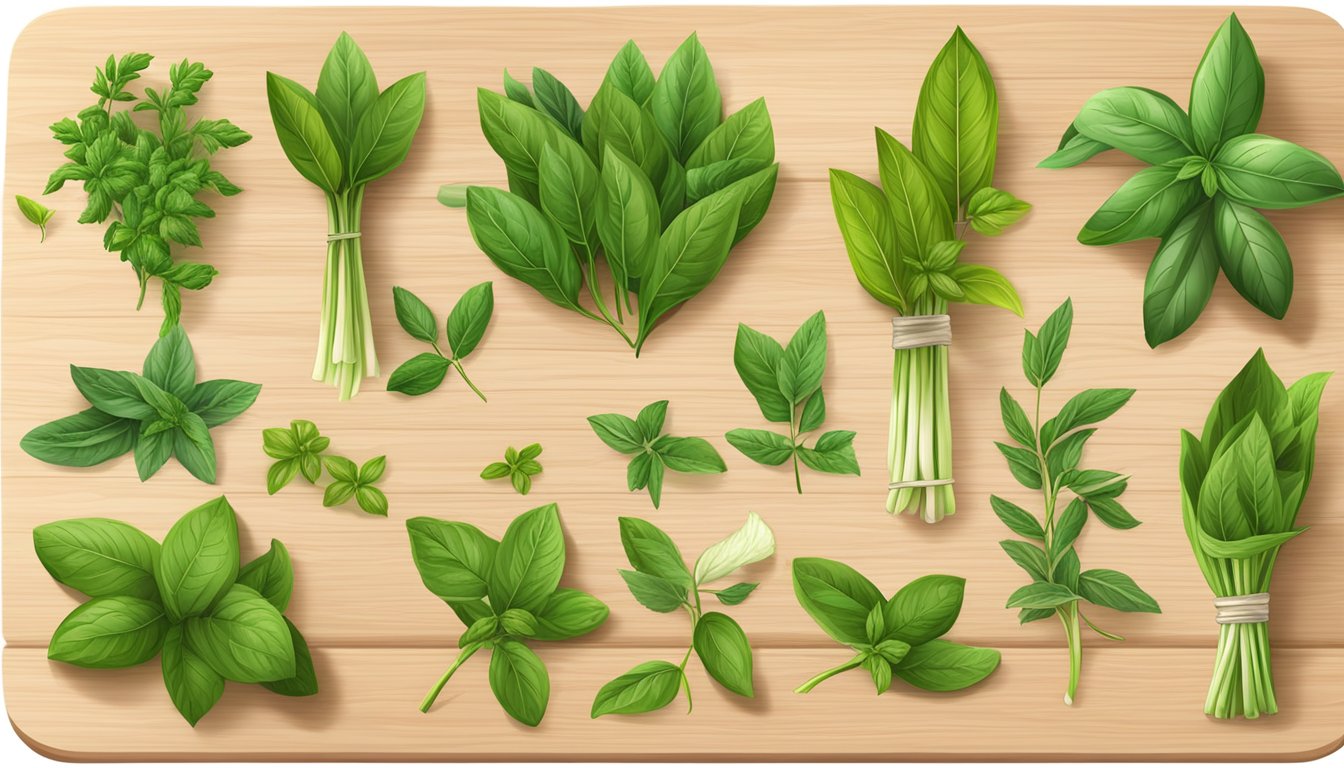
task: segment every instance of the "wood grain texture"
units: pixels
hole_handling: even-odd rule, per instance
[[[1338,509],[1344,445],[1338,389],[1327,389],[1314,485],[1301,517],[1313,530],[1291,543],[1278,567],[1272,627],[1283,714],[1259,723],[1210,723],[1200,714],[1216,636],[1209,596],[1181,530],[1176,474],[1177,428],[1198,428],[1213,396],[1260,345],[1284,377],[1344,367],[1344,282],[1336,258],[1344,230],[1341,202],[1269,214],[1292,250],[1298,287],[1286,321],[1261,317],[1221,279],[1208,310],[1188,334],[1154,352],[1142,342],[1140,296],[1153,241],[1096,250],[1073,239],[1085,217],[1138,165],[1111,152],[1069,171],[1035,169],[1085,98],[1106,86],[1141,83],[1185,101],[1191,72],[1226,9],[869,8],[339,9],[84,9],[41,17],[17,41],[10,76],[6,196],[37,193],[61,157],[45,126],[91,101],[86,80],[108,42],[159,56],[143,85],[160,85],[169,62],[190,55],[216,71],[197,113],[232,119],[257,138],[220,156],[220,169],[246,189],[202,227],[203,254],[222,274],[183,310],[202,374],[263,382],[256,406],[216,432],[221,484],[207,489],[173,463],[141,485],[129,457],[84,471],[44,466],[16,447],[27,429],[82,407],[66,364],[137,368],[160,323],[157,295],[134,313],[135,279],[101,247],[101,228],[74,223],[84,197],[75,185],[43,201],[58,211],[43,245],[12,204],[4,205],[0,423],[6,700],[15,727],[42,753],[73,759],[1000,758],[1308,758],[1336,748],[1344,734],[1344,590],[1334,577],[1344,532]],[[774,121],[782,177],[767,221],[737,249],[717,281],[656,331],[638,361],[610,330],[557,309],[497,272],[474,246],[461,215],[434,202],[440,182],[503,183],[502,165],[479,134],[473,88],[544,65],[587,102],[620,43],[634,37],[657,67],[692,29],[709,49],[729,111],[765,95]],[[874,124],[905,138],[927,63],[959,22],[985,55],[998,83],[1002,114],[996,184],[1036,205],[1027,222],[1000,239],[974,238],[965,257],[1001,268],[1021,290],[1028,319],[977,306],[953,310],[952,384],[959,514],[934,527],[882,512],[891,360],[888,313],[854,281],[829,206],[827,167],[875,176]],[[240,514],[245,553],[259,553],[273,536],[292,550],[299,580],[291,615],[318,651],[324,692],[312,701],[287,701],[237,685],[194,732],[172,711],[154,664],[124,672],[89,672],[47,663],[41,648],[77,598],[47,578],[31,549],[30,529],[52,519],[96,515],[122,518],[159,537],[184,510],[225,492]],[[341,29],[354,34],[386,81],[424,68],[431,92],[425,121],[407,164],[368,192],[364,232],[370,298],[384,371],[421,350],[395,326],[390,286],[405,285],[443,314],[468,285],[494,279],[497,318],[467,368],[491,400],[482,404],[457,380],[417,400],[369,388],[350,404],[308,379],[318,320],[325,223],[321,197],[283,159],[268,118],[262,73],[268,68],[312,85],[327,49]],[[1020,338],[1067,295],[1077,307],[1073,340],[1046,407],[1087,386],[1135,386],[1139,394],[1090,444],[1084,461],[1134,475],[1124,501],[1145,525],[1124,533],[1091,525],[1079,546],[1085,565],[1129,571],[1163,604],[1162,616],[1101,614],[1105,626],[1130,638],[1122,647],[1089,642],[1079,706],[1059,704],[1066,659],[1056,624],[1022,626],[1001,604],[1022,578],[995,543],[1006,533],[987,507],[990,492],[1027,502],[997,455],[999,386],[1021,391]],[[410,562],[402,520],[418,514],[468,520],[497,535],[517,512],[558,500],[570,546],[567,583],[594,592],[613,607],[608,625],[576,645],[547,648],[555,696],[541,731],[522,733],[488,699],[482,668],[455,681],[430,718],[413,711],[459,629],[451,614],[421,586]],[[617,515],[652,518],[692,554],[736,527],[750,508],[775,528],[780,554],[751,572],[764,586],[734,613],[754,640],[763,695],[755,702],[732,701],[698,677],[696,712],[586,721],[595,688],[644,658],[673,655],[686,638],[684,619],[647,613],[622,586]],[[944,698],[901,691],[874,702],[859,675],[834,680],[805,698],[789,690],[842,655],[799,609],[789,587],[788,560],[805,554],[846,559],[888,591],[925,572],[969,577],[959,639],[1006,649],[1003,668],[980,690]],[[788,473],[751,464],[721,439],[729,427],[767,427],[731,367],[732,334],[738,321],[782,337],[818,308],[827,312],[831,344],[827,427],[854,429],[863,478],[804,475],[805,495],[794,494]],[[1248,9],[1238,14],[1254,38],[1269,81],[1262,130],[1306,145],[1344,164],[1344,34],[1329,18],[1301,9]],[[266,497],[260,429],[309,417],[352,458],[388,453],[391,520],[321,508],[319,491],[297,485]],[[669,429],[715,441],[731,468],[725,476],[669,478],[661,511],[624,491],[624,460],[593,437],[583,417],[670,398]],[[476,475],[508,445],[543,442],[545,470],[527,499]],[[1042,720],[1068,720],[1062,741],[1038,738]]]

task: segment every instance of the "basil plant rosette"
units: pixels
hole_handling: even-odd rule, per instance
[[[960,261],[968,228],[993,237],[1026,214],[1030,205],[992,186],[997,145],[998,105],[994,81],[981,55],[959,27],[932,63],[922,87],[914,115],[911,149],[880,128],[876,130],[880,187],[849,172],[832,169],[829,177],[836,216],[857,280],[874,297],[899,313],[893,320],[894,365],[890,423],[888,512],[917,514],[930,524],[954,513],[950,410],[948,390],[949,301],[999,306],[1022,316],[1023,308],[1015,288],[995,269]]]

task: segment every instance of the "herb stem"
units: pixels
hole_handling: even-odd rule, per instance
[[[793,413],[791,414],[789,423],[790,429],[790,442],[792,446],[791,456],[796,488],[798,493],[802,494],[801,480],[798,456],[798,452],[796,414],[797,409],[795,404],[792,408]]]
[[[471,389],[478,395],[483,402],[488,402],[486,397],[482,391],[471,380],[466,373],[459,359],[452,359],[451,363]]]
[[[470,644],[463,648],[454,662],[431,689],[422,701],[420,707],[421,713],[427,713],[436,699],[457,669],[471,657],[475,652],[481,648],[482,644],[478,642]]]
[[[624,329],[622,324],[617,322],[611,315],[602,297],[600,284],[597,277],[595,252],[590,246],[584,245],[587,268],[583,270],[588,290],[601,316],[601,319],[618,332],[630,347],[634,348],[634,343]]]
[[[800,694],[808,693],[820,683],[834,676],[859,666],[863,662],[864,654],[858,654],[852,659],[838,666],[820,673],[807,681],[795,689],[794,692]]]

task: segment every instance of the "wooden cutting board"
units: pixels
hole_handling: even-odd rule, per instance
[[[1326,391],[1314,486],[1300,518],[1313,529],[1287,547],[1277,569],[1272,630],[1281,714],[1255,722],[1212,722],[1201,713],[1217,634],[1210,597],[1182,534],[1176,472],[1179,427],[1198,428],[1215,394],[1260,345],[1285,378],[1344,366],[1344,283],[1339,266],[1344,203],[1270,214],[1290,245],[1298,276],[1293,308],[1282,323],[1257,314],[1223,282],[1194,330],[1154,352],[1141,339],[1140,296],[1153,241],[1096,250],[1076,243],[1076,228],[1137,165],[1112,153],[1069,171],[1036,170],[1085,98],[1104,87],[1141,83],[1183,100],[1194,68],[1225,8],[852,8],[354,9],[81,9],[42,16],[17,41],[10,79],[3,272],[2,426],[5,701],[16,731],[43,755],[78,760],[991,759],[1310,759],[1338,748],[1344,735],[1344,591],[1337,573],[1344,523],[1336,501],[1344,492],[1344,382]],[[504,183],[502,165],[479,134],[473,89],[540,64],[569,84],[585,104],[620,44],[634,37],[657,67],[694,30],[713,59],[728,111],[765,95],[774,121],[782,175],[771,212],[710,287],[657,332],[638,361],[608,329],[558,309],[499,273],[473,246],[462,215],[434,202],[440,182]],[[190,56],[215,70],[198,114],[231,118],[257,138],[219,158],[221,170],[246,189],[201,229],[217,282],[186,301],[185,318],[203,375],[263,382],[256,406],[216,432],[221,483],[206,488],[173,463],[142,485],[128,457],[86,471],[51,467],[22,454],[17,441],[31,427],[83,407],[66,364],[136,368],[156,335],[157,296],[136,314],[133,275],[100,247],[101,228],[74,223],[84,197],[75,185],[44,201],[58,211],[44,245],[11,202],[15,193],[36,196],[61,157],[45,126],[88,105],[91,70],[109,52],[156,53],[146,85],[164,81],[168,63]],[[826,168],[875,174],[874,124],[906,138],[926,65],[959,23],[983,52],[998,83],[1002,112],[997,184],[1036,205],[1027,222],[999,239],[976,238],[966,255],[1002,269],[1021,290],[1028,320],[982,307],[956,307],[951,369],[959,514],[934,527],[883,512],[891,359],[888,314],[853,280],[830,209]],[[78,598],[49,579],[32,552],[30,529],[53,519],[95,515],[125,519],[158,538],[181,513],[223,492],[240,513],[245,558],[280,537],[292,552],[298,579],[291,615],[313,646],[323,692],[297,701],[236,684],[194,731],[171,708],[156,663],[121,671],[85,671],[45,660],[46,639]],[[312,85],[328,48],[342,29],[355,35],[385,81],[427,69],[430,105],[413,151],[402,168],[369,190],[363,231],[378,349],[386,371],[421,350],[394,323],[390,287],[410,287],[442,314],[469,284],[495,280],[496,320],[468,366],[488,405],[455,380],[423,399],[384,392],[378,382],[349,404],[310,378],[324,256],[323,200],[284,160],[269,122],[262,74],[269,68]],[[1021,391],[1020,338],[1068,295],[1077,307],[1073,340],[1046,407],[1087,386],[1134,386],[1139,394],[1088,446],[1087,463],[1133,474],[1125,502],[1145,524],[1127,533],[1090,525],[1079,547],[1085,566],[1129,571],[1162,603],[1163,615],[1104,615],[1105,626],[1130,638],[1118,646],[1088,637],[1080,697],[1071,709],[1061,702],[1068,667],[1061,629],[1051,621],[1022,627],[1002,603],[1023,578],[995,544],[1006,532],[986,504],[990,492],[1028,502],[997,455],[999,386]],[[402,521],[417,514],[467,520],[497,536],[516,513],[556,500],[570,541],[567,584],[593,592],[612,606],[610,622],[585,640],[541,647],[555,691],[544,724],[534,732],[509,720],[489,696],[483,660],[465,666],[428,716],[416,704],[452,658],[459,622],[418,582]],[[679,657],[689,639],[686,619],[643,610],[621,584],[617,515],[647,516],[693,553],[736,528],[753,509],[775,528],[779,554],[751,572],[764,585],[734,613],[756,647],[757,699],[727,695],[692,662],[695,713],[676,705],[649,716],[588,719],[596,688],[644,659]],[[1003,649],[1001,670],[967,693],[935,696],[900,686],[876,698],[865,675],[845,674],[800,697],[791,688],[847,657],[794,602],[788,561],[806,555],[844,559],[889,592],[922,573],[957,573],[970,581],[954,639]],[[736,322],[782,337],[819,308],[829,319],[828,427],[857,429],[862,478],[806,474],[801,497],[786,472],[750,463],[721,439],[728,428],[765,426],[730,363]],[[1299,9],[1249,9],[1240,14],[1263,58],[1269,87],[1262,128],[1344,162],[1344,33],[1326,16]],[[296,486],[268,498],[260,430],[312,418],[347,456],[389,455],[390,520],[322,508],[316,491]],[[593,436],[583,417],[670,398],[670,430],[712,439],[730,464],[725,476],[669,478],[661,511],[624,490],[624,461]],[[476,476],[507,447],[543,443],[545,471],[527,499]]]

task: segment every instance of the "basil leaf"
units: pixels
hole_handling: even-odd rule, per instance
[[[193,413],[186,413],[182,418],[178,430],[173,432],[173,452],[179,462],[194,476],[204,482],[212,484],[216,482],[217,464],[213,443],[208,428],[200,417]]]
[[[1211,157],[1223,142],[1243,134],[1252,133],[1258,125],[1264,102],[1264,74],[1253,43],[1236,16],[1232,14],[1222,24],[1209,42],[1192,80],[1190,99],[1190,118],[1196,143],[1201,153]]]
[[[1077,595],[1062,585],[1039,581],[1032,584],[1019,588],[1009,598],[1006,604],[1007,608],[1053,608],[1067,604],[1079,599]]]
[[[1234,288],[1256,308],[1276,319],[1282,319],[1287,312],[1293,291],[1293,267],[1283,238],[1270,222],[1258,211],[1220,195],[1213,198],[1212,233],[1219,264]]]
[[[618,521],[622,546],[629,562],[637,571],[664,579],[684,587],[689,587],[692,583],[691,575],[677,546],[667,534],[650,522],[634,517],[619,517]]]
[[[544,69],[535,66],[533,70],[532,84],[537,109],[555,119],[575,141],[581,141],[584,112],[569,88]]]
[[[1095,156],[1112,148],[1103,142],[1093,139],[1078,132],[1075,125],[1071,123],[1056,151],[1037,164],[1037,168],[1066,168],[1078,165]]]
[[[381,479],[387,469],[386,456],[380,455],[369,460],[360,468],[357,477],[358,484],[363,485],[367,485],[375,483]]]
[[[735,620],[725,614],[710,611],[703,614],[695,626],[693,634],[693,647],[709,675],[730,691],[748,698],[754,697],[752,653],[747,637]]]
[[[953,214],[940,187],[924,164],[899,141],[880,128],[876,130],[879,172],[883,190],[894,215],[897,251],[901,256],[916,258],[928,254],[935,243],[953,240]]]
[[[347,482],[353,484],[358,481],[358,468],[351,460],[338,456],[324,456],[323,461],[324,466],[335,480]]]
[[[154,407],[147,403],[143,393],[149,388],[159,389],[146,380],[143,386],[136,381],[142,378],[132,372],[82,367],[71,365],[70,370],[73,382],[82,395],[96,408],[112,416],[140,420],[155,418],[158,414]]]
[[[674,437],[665,435],[654,442],[651,447],[667,468],[680,472],[703,474],[713,474],[725,472],[727,468],[717,451],[706,441],[700,438],[688,437]]]
[[[565,558],[565,547],[556,504],[550,504],[526,512],[512,521],[501,540],[492,563],[487,590],[491,607],[497,614],[512,607],[532,611],[543,605],[556,588],[564,568]]]
[[[637,571],[621,570],[619,572],[633,596],[643,606],[658,613],[669,613],[677,610],[686,604],[687,587],[664,578]]]
[[[358,506],[367,514],[382,516],[386,517],[388,513],[388,501],[386,495],[378,488],[366,485],[357,485],[354,493]]]
[[[655,509],[659,508],[665,472],[663,462],[657,454],[646,454],[648,458],[646,473],[646,483],[652,503]]]
[[[930,172],[943,194],[949,211],[960,211],[979,190],[990,185],[994,171],[999,110],[995,85],[981,54],[959,27],[931,63],[920,91],[915,111],[912,133],[912,152]]]
[[[350,36],[343,32],[331,49],[320,72],[315,97],[324,117],[334,143],[345,154],[351,145],[360,116],[369,111],[377,100],[379,92],[375,74],[365,54]]]
[[[1149,89],[1130,87],[1104,89],[1090,98],[1075,119],[1074,124],[1080,133],[1153,165],[1157,165],[1194,154],[1196,150],[1189,116],[1170,98]]]
[[[506,97],[510,100],[529,107],[535,108],[535,104],[530,91],[528,87],[515,78],[505,69],[503,76],[503,84]]]
[[[572,589],[560,588],[553,593],[536,613],[535,639],[546,641],[558,641],[580,636],[595,630],[604,623],[609,613],[609,607],[588,593]]]
[[[1000,389],[1000,407],[1002,420],[1008,434],[1020,445],[1028,449],[1036,449],[1036,437],[1034,429],[1023,408],[1004,387]]]
[[[141,482],[146,481],[162,467],[173,453],[175,427],[168,422],[157,422],[167,429],[153,432],[143,428],[134,446],[134,457],[138,475]]]
[[[685,177],[686,191],[686,198],[693,202],[726,187],[735,182],[746,178],[761,170],[765,166],[754,160],[739,157],[738,159],[718,161],[705,166],[688,170]]]
[[[498,643],[492,653],[489,669],[489,680],[490,686],[500,704],[509,715],[523,724],[535,727],[541,722],[548,704],[550,684],[546,668],[534,652],[521,642],[506,638]]]
[[[1227,140],[1213,159],[1219,188],[1232,199],[1249,206],[1272,209],[1293,208],[1312,204],[1344,195],[1344,180],[1330,161],[1318,153],[1290,142],[1259,134],[1247,134]]]
[[[1137,527],[1140,523],[1118,502],[1114,498],[1100,497],[1091,497],[1086,500],[1091,510],[1101,522],[1109,527],[1117,529],[1126,529]]]
[[[964,594],[965,579],[942,575],[929,575],[914,580],[896,592],[883,608],[885,628],[882,639],[894,638],[915,647],[941,636],[951,629],[961,610]]]
[[[590,714],[593,719],[610,714],[636,714],[654,711],[665,707],[675,699],[685,676],[680,667],[665,661],[651,661],[639,664],[628,672],[603,685],[595,697]]]
[[[693,33],[678,48],[667,61],[653,89],[650,100],[650,108],[657,125],[669,143],[676,159],[683,163],[722,121],[722,101],[711,63],[697,36]]]
[[[990,500],[992,509],[1002,522],[1014,532],[1027,538],[1043,541],[1045,536],[1040,524],[1034,517],[1020,507],[999,497],[991,495]]]
[[[1219,266],[1215,243],[1215,232],[1209,205],[1203,204],[1186,214],[1164,238],[1149,268],[1145,282],[1143,310],[1146,342],[1153,348],[1182,334],[1195,322],[1211,297]]]
[[[540,200],[542,212],[562,230],[569,241],[580,248],[595,251],[596,202],[599,191],[598,172],[594,164],[581,147],[573,141],[562,138],[541,148],[538,166]]]
[[[1067,471],[1075,469],[1081,459],[1081,453],[1087,440],[1096,432],[1095,427],[1074,432],[1056,442],[1047,452],[1047,465],[1053,485],[1058,485],[1058,479]],[[1042,427],[1042,432],[1046,433],[1046,427]]]
[[[668,403],[666,399],[649,404],[641,409],[635,420],[638,431],[645,441],[653,441],[657,439],[662,431],[665,420]]]
[[[1068,433],[1080,427],[1097,423],[1111,416],[1127,403],[1136,390],[1113,388],[1107,389],[1097,388],[1085,390],[1071,398],[1051,422],[1054,426],[1051,435],[1042,434],[1043,442],[1052,443],[1060,436]]]
[[[1055,523],[1054,532],[1050,542],[1050,560],[1052,568],[1072,546],[1081,532],[1087,520],[1087,505],[1081,498],[1074,498],[1059,515]]]
[[[981,681],[996,669],[1000,661],[1000,654],[997,650],[967,646],[939,639],[910,649],[901,662],[893,666],[893,674],[908,683],[924,690],[939,692],[961,690]]]
[[[624,454],[631,454],[643,450],[646,438],[635,421],[621,414],[610,413],[591,416],[587,419],[595,434],[608,446]]]
[[[827,350],[826,325],[824,312],[819,311],[804,322],[793,335],[780,358],[776,371],[778,389],[790,403],[790,414],[795,406],[804,402],[809,396],[820,388],[825,369]]]
[[[254,403],[261,389],[261,385],[242,381],[223,379],[206,381],[196,384],[189,397],[183,401],[188,409],[200,417],[207,427],[214,427],[228,422],[240,415]]]
[[[1030,211],[1031,205],[1004,191],[988,186],[984,186],[974,193],[966,205],[966,214],[970,219],[970,226],[978,232],[988,236],[995,236],[1000,234]]]
[[[182,626],[176,624],[169,627],[163,641],[161,651],[161,667],[165,686],[174,705],[185,720],[194,727],[204,715],[208,713],[222,696],[226,681],[185,644]]]
[[[136,441],[139,425],[136,420],[120,418],[103,412],[95,408],[89,408],[79,413],[49,422],[27,432],[20,442],[21,449],[38,460],[55,465],[82,467],[93,466],[122,455],[131,450]]]
[[[881,592],[862,575],[845,564],[820,558],[796,558],[792,565],[794,592],[801,606],[826,633],[839,642],[850,645],[866,644],[866,620],[873,607],[884,602]]]
[[[771,201],[777,183],[779,166],[777,162],[729,185],[723,189],[737,188],[742,199],[736,230],[732,241],[734,245],[742,241],[763,219]]]
[[[579,311],[578,295],[581,278],[580,269],[558,228],[529,202],[515,194],[487,187],[469,187],[467,193],[467,217],[473,237],[480,248],[504,273],[532,287],[550,301],[560,306]]]
[[[304,638],[296,626],[287,618],[282,617],[290,633],[295,656],[295,675],[285,679],[272,681],[263,681],[260,685],[273,692],[282,695],[295,697],[315,695],[318,693],[318,683],[310,649]]]
[[[775,154],[773,127],[764,98],[758,98],[727,118],[713,130],[695,150],[685,162],[688,169],[706,168],[714,164],[732,161],[744,161],[752,163],[758,168],[773,163]]]
[[[583,145],[595,163],[606,157],[608,147],[627,158],[641,169],[655,187],[661,187],[669,173],[669,167],[674,163],[667,140],[662,136],[651,109],[643,108],[613,85],[604,84],[591,101],[584,120]]]
[[[627,96],[636,104],[642,106],[647,102],[655,86],[655,79],[646,58],[634,41],[630,40],[626,42],[611,62],[603,82],[604,87],[608,85]]]
[[[628,490],[633,491],[641,490],[647,486],[649,477],[649,468],[653,459],[652,454],[645,452],[637,453],[627,466],[627,478]]]
[[[730,431],[725,436],[728,442],[749,458],[758,463],[770,466],[777,466],[789,460],[793,453],[795,446],[785,437],[776,433],[764,430],[739,428]]]
[[[763,560],[773,555],[775,551],[775,540],[772,531],[756,513],[750,511],[743,525],[731,534],[707,548],[697,560],[694,570],[694,584],[699,585],[707,584],[727,576],[741,568]]]
[[[650,181],[638,166],[608,146],[602,162],[597,208],[596,228],[603,247],[603,253],[619,286],[629,287],[631,279],[641,278],[650,269],[657,250],[661,227],[659,204]]]
[[[863,660],[862,665],[865,670],[869,671],[879,695],[886,692],[889,688],[892,681],[892,667],[881,655],[870,655]]]
[[[410,540],[412,558],[424,584],[429,591],[449,603],[464,603],[485,597],[488,593],[488,586],[492,565],[500,544],[473,526],[466,523],[444,521],[426,517],[416,517],[408,520],[406,524]]]
[[[999,543],[1004,552],[1036,582],[1048,581],[1048,573],[1050,569],[1046,554],[1040,547],[1029,543],[1015,540],[1003,540]]]
[[[175,326],[168,334],[155,342],[143,364],[143,376],[165,391],[184,401],[191,397],[196,383],[196,369],[193,351],[185,333],[180,326]]]
[[[1118,496],[1126,489],[1129,476],[1102,470],[1080,470],[1069,481],[1067,485],[1074,493],[1086,500],[1093,498],[1112,497]]]
[[[1079,587],[1081,596],[1095,604],[1121,611],[1134,612],[1161,613],[1160,608],[1154,599],[1136,585],[1132,578],[1122,573],[1107,569],[1091,569],[1080,574]]]
[[[388,378],[387,390],[413,396],[423,395],[433,391],[440,385],[450,369],[451,362],[441,355],[431,352],[426,352],[417,355],[399,366]]]
[[[798,432],[803,433],[814,431],[820,428],[824,423],[826,411],[823,390],[819,387],[815,393],[807,399],[800,417]]]
[[[1058,558],[1055,566],[1052,571],[1051,580],[1065,586],[1076,593],[1079,591],[1080,561],[1075,548],[1069,546]]]
[[[1028,331],[1026,335],[1027,342],[1024,346],[1024,372],[1028,380],[1038,387],[1042,387],[1049,382],[1057,370],[1070,337],[1073,317],[1071,299],[1066,299],[1047,319],[1040,328],[1038,336],[1034,336]]]
[[[1163,165],[1141,170],[1124,183],[1088,220],[1078,234],[1078,241],[1088,245],[1108,245],[1152,237],[1166,236],[1202,195],[1197,181],[1178,179],[1179,167]]]
[[[155,573],[155,577],[163,603],[173,621],[203,614],[234,584],[239,572],[239,549],[236,517],[225,497],[221,496],[186,513],[172,527],[164,539]]]
[[[995,444],[1006,460],[1010,471],[1018,482],[1030,489],[1040,489],[1042,485],[1039,463],[1035,453],[1024,449],[996,442]]]
[[[1210,465],[1197,502],[1199,528],[1213,538],[1224,541],[1238,541],[1258,534],[1279,532],[1272,525],[1282,504],[1282,499],[1276,476],[1273,444],[1264,424],[1258,414],[1249,417],[1249,424]]]
[[[169,626],[162,607],[153,601],[127,596],[93,597],[74,609],[55,630],[48,646],[48,658],[82,667],[108,669],[131,667],[152,659],[160,650]]]
[[[813,448],[802,447],[798,448],[798,457],[806,466],[817,471],[838,474],[860,475],[860,469],[852,445],[855,433],[851,431],[835,430],[823,434],[818,440]]]
[[[349,159],[349,176],[354,186],[361,186],[380,178],[395,169],[405,160],[423,115],[426,95],[425,74],[421,72],[402,78],[380,93],[372,106],[361,114],[350,144]]]
[[[52,522],[33,529],[33,543],[38,559],[56,581],[92,597],[126,596],[152,600],[158,600],[158,590],[153,573],[159,550],[158,542],[131,525],[114,520],[99,518],[82,518]]]
[[[532,204],[539,204],[539,198],[530,193],[535,192],[539,179],[539,168],[543,147],[549,144],[557,144],[568,139],[559,125],[534,109],[512,101],[490,90],[482,88],[477,90],[477,100],[482,132],[487,141],[505,163],[512,177],[524,182],[529,193],[522,196]],[[517,192],[511,179],[510,188]]]
[[[907,308],[903,293],[903,263],[898,251],[896,229],[892,211],[882,190],[875,185],[847,171],[830,169],[830,191],[836,217],[854,273],[865,290],[879,301],[902,312]]]
[[[292,564],[288,550],[278,539],[272,539],[268,551],[241,568],[238,574],[236,583],[249,587],[254,590],[282,613],[287,609],[294,588],[294,578]]]
[[[719,602],[727,606],[737,605],[743,602],[760,585],[757,583],[739,583],[727,588],[719,590],[714,593]]]
[[[437,321],[431,309],[413,293],[398,286],[393,286],[393,293],[395,314],[399,324],[412,338],[431,344],[436,344],[439,338]]]
[[[282,149],[292,165],[302,176],[329,194],[336,195],[345,189],[345,169],[331,134],[320,113],[316,97],[300,84],[271,72],[266,73],[267,93],[271,116]]]
[[[764,417],[769,421],[786,423],[792,420],[793,409],[785,395],[780,392],[778,370],[785,349],[773,338],[739,322],[734,348],[734,365],[742,381],[756,400]]]
[[[255,683],[289,679],[296,673],[296,654],[288,626],[279,611],[251,588],[234,583],[208,615],[188,618],[183,625],[186,644],[212,668],[226,679],[246,683]]]

